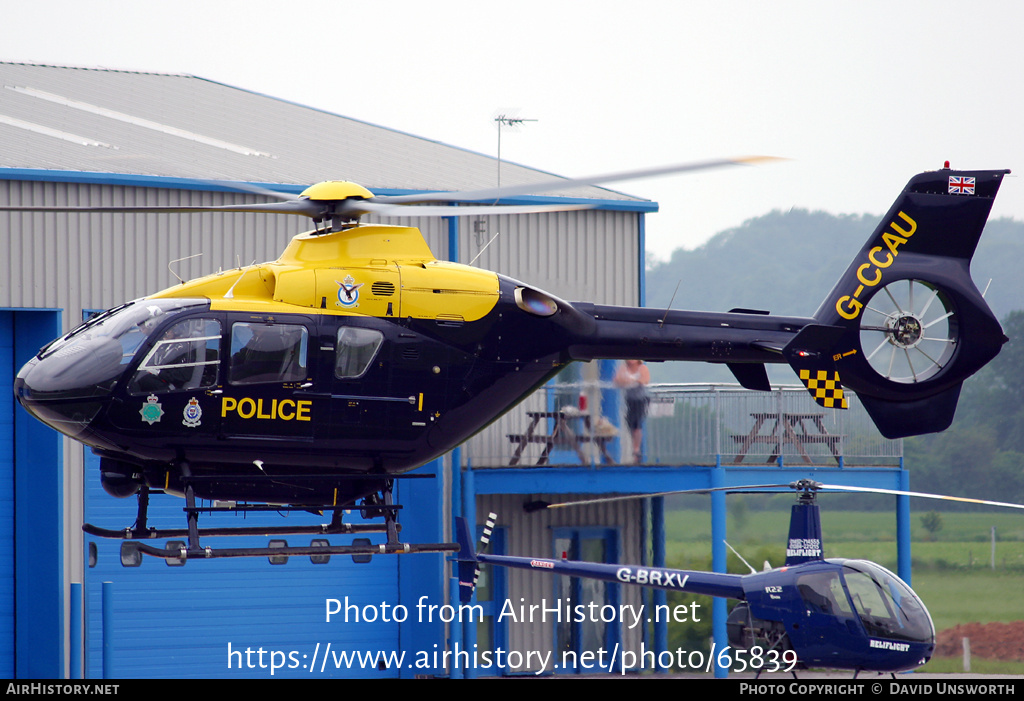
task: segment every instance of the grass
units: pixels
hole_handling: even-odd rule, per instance
[[[972,570],[990,569],[992,552],[989,536],[992,519],[979,519],[980,514],[955,514],[944,514],[944,528],[934,537],[918,525],[911,528],[911,553],[914,572],[937,568],[946,569],[964,568]],[[826,557],[868,559],[894,570],[897,566],[897,547],[895,537],[895,519],[891,514],[868,512],[837,512],[822,515],[823,539]],[[751,513],[740,527],[730,518],[728,529],[728,542],[756,567],[760,569],[762,556],[757,553],[763,550],[776,554],[768,559],[776,566],[782,563],[788,530],[788,513]],[[669,561],[698,562],[710,557],[710,526],[707,512],[670,512],[666,517],[667,553]],[[995,563],[998,570],[1024,571],[1024,538],[1009,540],[1017,534],[1009,527],[1017,524],[996,524],[997,532]],[[729,559],[731,571],[742,572],[747,571],[731,553]]]
[[[940,570],[915,572],[913,579],[913,587],[929,609],[937,630],[943,630],[959,624],[974,622],[986,623],[1024,620],[1024,572],[993,571],[982,568],[968,571],[944,571]]]
[[[1018,513],[985,513],[941,512],[942,528],[935,536],[935,541],[989,543],[990,529],[995,525],[998,541],[1024,541],[1024,518]],[[868,542],[887,541],[895,542],[896,517],[892,512],[839,511],[822,508],[822,527],[826,544],[831,540]],[[737,542],[755,541],[782,544],[787,536],[789,521],[789,508],[768,511],[732,510],[737,515],[729,515],[728,527],[730,541],[735,546]],[[666,514],[667,541],[693,542],[710,540],[710,511],[703,509],[670,510]],[[914,547],[930,541],[932,536],[921,524],[922,511],[913,511],[911,518],[911,537]]]

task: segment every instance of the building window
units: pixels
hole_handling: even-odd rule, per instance
[[[595,671],[593,661],[603,659],[610,662],[608,652],[622,639],[617,620],[610,623],[594,620],[588,614],[583,621],[576,621],[577,616],[562,616],[563,620],[556,624],[556,654],[560,671],[571,672]],[[616,529],[595,527],[574,529],[562,528],[555,530],[554,557],[561,558],[564,554],[568,559],[604,563],[618,562],[618,533]],[[577,611],[577,606],[589,608],[591,602],[598,607],[618,605],[619,593],[617,585],[595,579],[561,576],[557,580],[555,593],[562,606],[568,606],[571,613]],[[587,668],[578,664],[582,654],[593,653]],[[606,653],[602,656],[597,656],[602,648]],[[610,671],[611,667],[604,667],[602,671]]]

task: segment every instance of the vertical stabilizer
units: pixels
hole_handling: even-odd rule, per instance
[[[994,358],[1007,338],[970,276],[970,265],[1003,177],[1009,170],[959,171],[944,169],[914,176],[815,314],[816,325],[805,327],[783,352],[819,404],[837,400],[841,386],[856,392],[884,436],[891,438],[943,430],[951,423],[961,382]]]
[[[791,509],[791,521],[787,545],[785,565],[790,566],[823,559],[823,550],[819,508],[815,502],[816,484],[807,484],[797,483],[796,487],[805,489]]]

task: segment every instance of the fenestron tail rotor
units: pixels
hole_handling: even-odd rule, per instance
[[[860,340],[866,360],[883,377],[897,383],[920,383],[939,373],[946,365],[956,349],[959,340],[958,319],[950,301],[936,286],[925,281],[912,279],[897,281],[885,286],[866,303],[861,319]]]
[[[890,439],[943,431],[952,424],[963,381],[993,359],[1008,338],[971,277],[970,266],[1001,184],[1009,170],[952,171],[946,168],[913,176],[814,315],[815,323],[800,332],[801,343],[791,343],[784,351],[790,363],[806,382],[815,399],[824,406],[835,405],[841,390],[853,391],[883,436]],[[969,181],[969,191],[959,186]]]

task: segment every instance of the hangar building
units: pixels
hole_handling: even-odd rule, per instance
[[[118,543],[82,536],[84,521],[108,528],[127,528],[135,518],[135,499],[114,500],[100,489],[96,457],[29,417],[15,403],[10,385],[20,366],[46,342],[74,328],[89,315],[200,275],[274,258],[305,223],[291,216],[222,213],[195,215],[0,213],[0,368],[0,499],[0,677],[65,677],[77,668],[69,585],[83,583],[85,672],[88,677],[268,676],[268,659],[246,650],[296,651],[274,676],[307,675],[314,651],[423,652],[423,663],[415,667],[383,659],[324,668],[323,676],[403,676],[446,672],[425,654],[445,646],[446,621],[416,615],[417,602],[441,605],[447,601],[446,565],[441,556],[377,557],[369,564],[293,562],[274,568],[264,560],[199,562],[173,569],[154,559],[130,570],[119,564]],[[195,179],[248,182],[295,194],[313,182],[332,179],[354,180],[378,194],[477,189],[494,186],[497,162],[492,157],[192,76],[1,63],[0,79],[0,205],[217,204],[259,201],[259,197]],[[593,210],[552,214],[389,220],[420,228],[437,258],[469,263],[525,280],[562,298],[631,305],[642,303],[644,215],[657,209],[651,202],[599,187],[570,187],[549,197],[571,197],[597,206]],[[435,542],[448,539],[452,459],[422,468],[437,476],[401,486],[406,539]],[[154,525],[182,528],[181,500],[157,496],[149,512]],[[641,519],[635,511],[581,515],[574,527],[612,528]],[[501,184],[515,185],[553,176],[506,162],[501,165]],[[616,548],[628,554],[640,550],[641,527],[624,525]],[[104,599],[116,654],[105,671],[101,653]],[[350,605],[348,623],[325,619],[326,599]],[[408,620],[385,616],[384,604],[407,606]],[[517,200],[543,203],[548,196]]]

